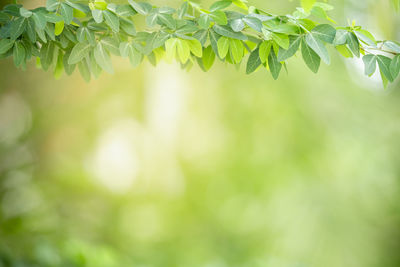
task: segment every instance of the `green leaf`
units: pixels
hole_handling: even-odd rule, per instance
[[[216,23],[220,25],[226,25],[228,23],[227,19],[226,14],[222,11],[217,10],[209,14],[210,18]]]
[[[396,53],[400,53],[400,45],[392,41],[385,41],[384,43],[384,47],[387,48],[392,51]]]
[[[108,51],[106,49],[102,42],[99,42],[96,46],[94,50],[94,57],[97,63],[101,68],[107,72],[112,74],[114,72],[111,60],[111,58]]]
[[[136,30],[134,23],[130,20],[126,19],[121,19],[120,24],[121,29],[126,33],[129,35],[134,36],[136,36],[137,33]]]
[[[347,35],[350,33],[346,30],[344,30],[340,29],[336,31],[336,33],[335,38],[333,43],[337,46],[339,45],[343,45],[347,43]]]
[[[94,9],[92,11],[92,16],[96,23],[102,23],[103,21],[103,12],[102,10]]]
[[[128,57],[129,55],[129,47],[131,44],[127,42],[121,42],[119,47],[120,51],[120,52],[121,57]]]
[[[278,79],[282,66],[282,64],[278,61],[275,53],[274,50],[271,50],[271,51],[268,58],[268,65],[272,75],[275,80]]]
[[[339,53],[343,56],[347,58],[353,58],[353,54],[352,53],[347,46],[348,45],[339,45],[335,47]]]
[[[11,22],[10,31],[11,35],[11,39],[16,39],[25,31],[27,23],[26,18],[22,17],[20,17]]]
[[[53,42],[49,42],[45,44],[44,44],[40,51],[40,57],[41,63],[43,70],[47,71],[48,69],[51,65],[53,61],[55,46]]]
[[[72,50],[68,60],[68,64],[75,64],[79,62],[85,58],[89,53],[91,49],[91,45],[89,43],[85,42],[83,43],[79,43],[74,46]]]
[[[218,48],[218,53],[221,58],[225,58],[229,50],[230,42],[229,38],[225,37],[220,37],[217,44]]]
[[[33,12],[24,8],[22,6],[19,11],[20,11],[20,15],[23,17],[27,18],[31,17],[33,13],[31,13]]]
[[[360,57],[360,45],[358,40],[355,34],[351,32],[350,32],[346,35],[347,43],[350,49],[356,57]]]
[[[56,36],[58,36],[63,32],[64,26],[64,21],[59,21],[61,22],[57,22],[55,25],[55,32],[54,32]]]
[[[211,46],[209,46],[205,48],[203,52],[202,61],[205,71],[208,71],[212,66],[215,60],[215,54]]]
[[[188,44],[191,52],[197,57],[202,57],[203,51],[201,43],[196,39],[192,40],[186,40],[186,41]]]
[[[185,16],[188,10],[189,5],[187,1],[185,1],[180,7],[178,10],[178,17],[179,19],[183,19]]]
[[[151,4],[142,2],[138,3],[132,0],[128,0],[129,4],[133,7],[133,9],[139,13],[139,14],[146,15],[152,10],[152,8]]]
[[[62,75],[64,69],[63,62],[63,53],[60,52],[58,55],[57,59],[56,64],[53,75],[54,75],[55,79],[59,79]]]
[[[238,63],[242,60],[244,52],[244,46],[242,41],[240,40],[234,39],[230,39],[230,50],[232,54],[233,60],[236,62],[234,63]]]
[[[90,68],[86,60],[85,60],[78,62],[78,68],[81,75],[86,82],[89,82],[91,78]]]
[[[233,31],[235,32],[239,32],[243,30],[245,26],[245,24],[241,18],[237,18],[239,19],[232,20],[230,23],[230,25]]]
[[[217,43],[220,37],[221,36],[214,31],[215,30],[211,30],[210,29],[209,34],[210,43],[215,54],[222,59],[219,55],[218,52],[218,47]]]
[[[243,21],[251,28],[259,32],[261,32],[262,26],[262,21],[257,18],[249,16],[247,16],[243,18]]]
[[[325,24],[321,24],[311,30],[313,31],[311,31],[313,35],[314,36],[325,42],[330,43],[332,44],[335,38],[336,34],[336,29],[331,26],[332,25]]]
[[[170,38],[165,42],[166,58],[167,62],[172,62],[173,58],[174,60],[176,56],[176,50],[177,44],[179,39],[175,38]]]
[[[315,51],[309,47],[304,39],[302,38],[301,44],[302,54],[303,59],[308,67],[315,73],[317,73],[320,66],[320,62],[321,60],[317,53],[313,52]]]
[[[200,41],[201,45],[204,46],[207,41],[208,37],[208,31],[206,30],[201,30],[197,31],[197,32],[193,34],[193,37]]]
[[[105,19],[106,24],[115,32],[119,32],[119,25],[120,25],[118,17],[113,13],[108,10],[104,11],[103,15]]]
[[[26,32],[31,43],[35,43],[36,42],[36,38],[35,23],[32,17],[27,20]]]
[[[189,58],[190,56],[190,48],[188,42],[187,44],[187,40],[179,39],[178,38],[177,44],[177,48],[178,56],[180,60],[181,63],[185,64]]]
[[[377,60],[380,70],[389,81],[392,82],[394,81],[394,77],[393,79],[390,69],[391,61],[393,61],[389,58],[385,56],[381,55],[377,55]]]
[[[290,41],[290,44],[288,48],[289,49],[280,49],[278,55],[278,61],[284,61],[295,55],[295,53],[299,50],[301,41],[301,37],[299,36],[291,36],[289,37]]]
[[[267,61],[269,56],[270,50],[271,52],[272,42],[270,41],[265,41],[261,43],[259,47],[259,56],[262,63],[268,62]]]
[[[43,30],[45,27],[47,23],[47,21],[45,17],[40,13],[36,12],[37,13],[33,13],[32,17],[35,23],[35,26],[39,27],[38,28]]]
[[[301,4],[303,8],[307,11],[310,11],[316,1],[317,0],[301,0]]]
[[[214,31],[219,34],[223,36],[240,40],[247,40],[247,38],[243,33],[237,32],[233,32],[229,27],[225,26],[218,25],[214,25],[213,28]]]
[[[365,55],[363,58],[363,60],[365,68],[365,75],[370,76],[375,73],[376,70],[377,58],[375,55],[369,54],[370,55]]]
[[[164,25],[171,29],[175,29],[176,27],[176,22],[170,14],[166,14],[160,13],[162,14],[158,14],[157,19],[158,17],[158,22],[162,25]]]
[[[214,12],[215,11],[224,9],[228,7],[232,4],[232,1],[226,0],[222,0],[224,1],[218,1],[213,3],[210,7],[210,12]]]
[[[246,69],[246,74],[250,74],[257,70],[258,68],[262,63],[259,56],[259,48],[253,50],[250,55],[247,62]]]
[[[278,33],[272,33],[272,38],[278,45],[284,49],[288,49],[290,44],[289,37],[287,35]]]
[[[13,57],[15,66],[19,66],[25,61],[25,57],[26,53],[25,49],[23,45],[20,41],[16,41],[13,50]]]
[[[129,5],[118,5],[115,12],[118,16],[123,17],[128,17],[133,16],[138,13]]]
[[[390,69],[392,76],[393,79],[396,79],[400,72],[400,55],[396,55],[398,56],[395,56],[392,60],[390,67]]]
[[[72,22],[73,18],[73,8],[65,3],[61,3],[60,9],[60,13],[65,23],[65,24],[69,25]]]
[[[199,19],[198,20],[198,25],[203,29],[207,29],[209,28],[211,23],[211,19],[209,15],[205,14],[201,14]]]
[[[69,52],[66,52],[63,58],[63,61],[64,69],[67,75],[71,75],[73,72],[76,66],[76,64],[68,64],[68,61],[71,51],[67,51]]]
[[[328,52],[325,46],[322,41],[315,36],[314,33],[310,33],[312,34],[307,34],[306,39],[308,46],[312,48],[326,64],[330,65],[330,57]]]
[[[366,44],[373,47],[377,47],[375,38],[374,37],[372,34],[365,30],[359,29],[354,32],[359,40],[360,40]]]
[[[0,54],[4,54],[11,49],[14,45],[14,40],[8,39],[1,39],[0,42]]]
[[[51,12],[56,11],[56,10],[60,3],[58,0],[47,0],[46,3],[46,9]]]
[[[136,67],[141,63],[143,59],[143,56],[137,49],[136,50],[132,44],[130,44],[128,54],[129,59],[132,66],[132,67]]]

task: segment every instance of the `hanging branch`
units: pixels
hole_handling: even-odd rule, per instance
[[[267,69],[276,80],[286,62],[299,51],[306,64],[313,72],[317,73],[321,60],[328,65],[331,61],[327,46],[334,48],[345,57],[362,57],[365,67],[365,74],[370,76],[379,69],[384,83],[393,82],[400,72],[400,44],[393,41],[376,41],[372,34],[354,23],[347,27],[333,27],[334,22],[326,13],[334,8],[326,3],[315,2],[309,9],[298,8],[292,15],[276,15],[254,7],[248,7],[245,0],[226,0],[214,2],[207,10],[190,1],[186,1],[177,9],[169,7],[156,7],[148,3],[128,0],[129,4],[119,5],[96,0],[86,4],[70,0],[47,0],[46,6],[30,10],[16,4],[8,4],[0,13],[0,58],[13,57],[16,66],[25,69],[27,61],[35,57],[39,67],[46,71],[52,68],[57,79],[65,71],[69,76],[77,66],[84,79],[89,82],[91,76],[98,77],[102,70],[112,73],[111,54],[128,58],[134,67],[140,64],[145,58],[155,66],[162,58],[169,62],[176,60],[185,68],[189,69],[196,63],[205,71],[209,70],[216,59],[236,65],[246,60],[246,73],[250,74],[259,69]],[[146,24],[139,32],[135,29],[135,18],[139,16],[144,16]],[[318,23],[312,19],[323,19],[327,23]]]

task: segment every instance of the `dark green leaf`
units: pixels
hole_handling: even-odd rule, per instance
[[[272,49],[269,55],[268,60],[268,65],[270,69],[272,75],[275,80],[278,79],[282,66],[282,64],[278,61],[275,53],[273,49]]]
[[[325,42],[330,43],[332,44],[335,38],[336,34],[336,29],[331,26],[332,25],[325,24],[321,24],[312,29],[313,36],[314,36]]]
[[[73,16],[73,8],[68,5],[65,3],[61,3],[60,10],[61,15],[65,23],[68,25],[72,22]]]
[[[290,42],[289,47],[287,50],[283,49],[280,49],[278,55],[278,59],[280,62],[288,59],[294,55],[299,49],[301,41],[301,37],[299,36],[290,36]]]
[[[68,60],[68,64],[75,64],[79,62],[85,58],[89,53],[91,49],[91,45],[89,43],[85,42],[83,43],[79,43],[74,46],[72,50]]]
[[[357,57],[360,57],[360,45],[358,40],[355,34],[351,32],[350,32],[346,35],[347,43],[348,45],[353,54]]]
[[[314,35],[314,33],[310,33],[312,34],[307,34],[306,39],[308,46],[312,48],[326,64],[330,64],[330,57],[328,52],[323,42]]]
[[[398,56],[395,56],[392,60],[390,67],[390,69],[392,76],[393,79],[396,79],[399,74],[400,70],[400,55],[396,55]]]
[[[12,48],[14,44],[14,40],[6,39],[1,39],[0,42],[0,54],[4,54],[5,53]]]
[[[20,41],[16,41],[13,50],[13,57],[15,66],[20,66],[25,60],[25,56],[26,52],[24,47],[22,43]]]
[[[247,38],[243,33],[237,32],[232,31],[229,27],[225,26],[218,25],[214,25],[213,28],[214,31],[219,34],[223,36],[225,36],[231,38],[242,40],[247,40]]]
[[[27,22],[25,17],[20,17],[11,22],[10,30],[11,38],[15,40],[16,39],[25,31]]]
[[[381,55],[377,55],[377,60],[380,70],[389,81],[392,82],[394,81],[394,79],[391,73],[390,69],[391,61],[393,61],[389,58],[385,56]]]

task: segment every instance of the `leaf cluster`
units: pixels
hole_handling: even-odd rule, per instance
[[[130,0],[125,4],[108,3],[104,0],[93,0],[87,4],[71,0],[47,0],[46,5],[29,11],[21,5],[15,4],[6,5],[0,13],[0,58],[13,57],[15,65],[24,69],[31,58],[36,58],[37,65],[45,71],[52,69],[56,78],[64,72],[69,75],[77,68],[86,81],[99,76],[102,70],[113,74],[112,55],[128,58],[135,68],[145,59],[155,66],[162,58],[169,62],[177,59],[183,68],[189,69],[196,63],[205,71],[209,70],[217,59],[224,62],[238,66],[244,62],[248,74],[260,69],[268,70],[276,80],[289,59],[299,53],[309,69],[317,74],[322,62],[330,65],[331,57],[329,50],[335,49],[346,58],[362,57],[365,67],[365,74],[370,76],[379,70],[385,84],[394,81],[400,72],[400,44],[393,41],[377,41],[372,34],[354,23],[346,27],[334,27],[335,23],[327,14],[333,7],[327,4],[313,1],[303,1],[304,8],[298,8],[291,15],[276,15],[246,4],[246,0],[228,0],[216,1],[207,10],[192,1],[184,1],[180,8],[165,7],[157,7],[149,3]],[[145,24],[139,32],[136,28],[139,17],[144,17]]]

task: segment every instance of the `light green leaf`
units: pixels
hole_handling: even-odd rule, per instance
[[[173,58],[174,60],[176,56],[176,50],[177,44],[179,39],[175,38],[169,38],[165,43],[166,57],[166,61],[168,62],[172,62]]]
[[[185,64],[189,58],[190,54],[190,48],[188,42],[187,44],[187,40],[179,39],[178,38],[177,45],[177,50],[179,59],[181,63]]]
[[[224,9],[228,7],[232,4],[232,1],[226,0],[222,0],[224,1],[218,1],[213,3],[210,7],[210,12],[214,12],[215,11]]]
[[[223,11],[218,10],[209,14],[210,18],[218,24],[221,25],[226,25],[228,23],[226,15]]]
[[[335,39],[334,41],[334,45],[338,46],[339,45],[343,45],[347,43],[347,35],[350,33],[346,30],[344,30],[340,29],[336,31]]]
[[[215,54],[211,46],[209,46],[205,48],[203,52],[202,61],[205,71],[208,71],[212,66],[215,60]]]
[[[207,29],[209,28],[211,23],[211,19],[209,15],[207,14],[201,14],[199,19],[198,20],[198,25],[203,29]]]
[[[158,22],[162,25],[164,25],[171,29],[175,29],[176,27],[176,22],[170,14],[159,13],[157,17],[158,18]]]
[[[112,74],[114,72],[111,60],[111,58],[108,51],[106,49],[102,42],[99,42],[96,46],[94,50],[94,57],[97,63],[101,68],[107,72]]]
[[[263,63],[267,62],[269,55],[270,52],[272,47],[272,42],[270,41],[265,41],[261,43],[259,47],[259,56],[262,63]]]
[[[132,0],[128,0],[129,3],[139,14],[146,15],[152,10],[152,8],[151,4],[143,2],[138,3]]]
[[[330,65],[330,57],[328,52],[325,46],[322,41],[315,36],[314,35],[312,32],[311,34],[307,34],[306,39],[308,46],[312,48],[326,64]]]
[[[137,34],[136,29],[134,24],[131,20],[125,19],[121,19],[120,24],[121,29],[126,33],[129,35],[134,36]]]
[[[396,53],[400,53],[400,45],[392,41],[385,41],[384,43],[384,47]]]
[[[229,38],[225,37],[221,37],[218,41],[217,45],[218,47],[218,53],[221,58],[225,58],[229,50],[230,42]]]
[[[190,51],[197,57],[202,57],[203,51],[201,43],[196,39],[192,40],[186,40],[190,48]]]
[[[90,44],[86,42],[82,43],[79,43],[74,46],[72,50],[68,60],[68,64],[75,64],[79,62],[85,58],[89,53],[91,49],[92,48]]]
[[[307,11],[310,11],[316,1],[317,0],[301,0],[301,4],[303,8]]]
[[[320,58],[317,53],[313,52],[315,51],[309,47],[304,39],[302,39],[301,46],[302,51],[302,55],[303,59],[308,67],[315,73],[317,73],[320,66]]]
[[[235,63],[239,63],[242,60],[244,52],[244,46],[242,41],[240,40],[234,39],[230,39],[230,50],[232,54],[233,59]]]
[[[102,23],[103,21],[103,11],[98,9],[93,9],[92,12],[92,16],[96,23]]]
[[[63,31],[64,27],[64,21],[59,21],[61,22],[57,22],[55,25],[55,36],[59,36]]]
[[[287,35],[278,33],[272,33],[272,38],[278,45],[284,49],[288,49],[290,44],[289,37]]]
[[[132,66],[132,67],[136,67],[142,62],[143,58],[143,54],[142,54],[136,49],[134,47],[131,43],[129,47],[129,52],[128,54],[130,62]]]
[[[78,68],[81,75],[83,79],[87,82],[89,82],[91,78],[90,68],[88,64],[87,60],[83,60],[78,63]]]

